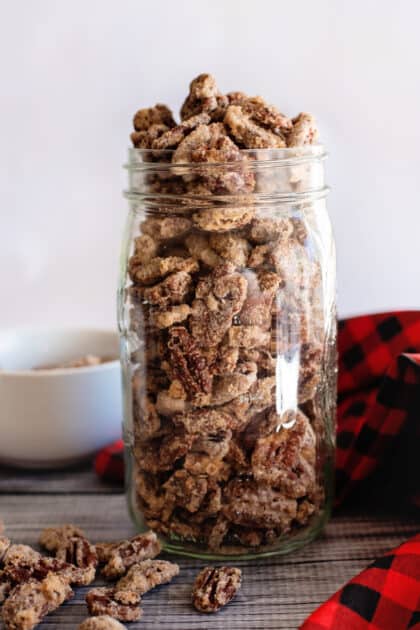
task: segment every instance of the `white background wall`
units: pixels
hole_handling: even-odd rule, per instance
[[[163,100],[178,109],[191,78],[203,71],[214,72],[223,91],[238,89],[263,96],[291,115],[305,109],[318,115],[323,139],[329,148],[328,179],[332,189],[330,208],[337,238],[339,271],[339,305],[341,315],[401,307],[420,307],[419,231],[420,227],[420,3],[416,0],[315,0],[180,0],[176,2],[129,0],[0,0],[0,326],[31,323],[114,325],[114,296],[120,236],[127,207],[121,196],[125,177],[122,168],[133,114],[137,108]]]

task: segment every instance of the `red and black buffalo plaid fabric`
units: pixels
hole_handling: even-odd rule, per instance
[[[362,316],[340,321],[338,329],[339,368],[338,387],[336,473],[336,506],[357,499],[400,509],[420,510],[420,311],[402,311],[390,313]],[[385,630],[420,629],[420,535],[379,559],[352,580],[312,614],[302,626],[302,630]],[[99,452],[95,463],[98,474],[104,478],[122,481],[124,473],[121,441]]]

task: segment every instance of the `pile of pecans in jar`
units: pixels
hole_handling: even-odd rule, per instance
[[[239,553],[274,545],[280,537],[307,524],[324,506],[323,482],[320,476],[318,449],[324,433],[323,418],[319,418],[317,392],[321,376],[323,329],[320,268],[308,252],[306,227],[302,215],[282,213],[276,206],[255,203],[255,193],[272,192],[276,185],[269,176],[257,178],[253,166],[261,157],[260,149],[278,150],[312,144],[319,135],[312,115],[302,113],[292,120],[260,97],[249,97],[240,91],[221,95],[212,76],[204,73],[193,80],[181,111],[181,122],[177,125],[169,108],[162,104],[136,112],[131,138],[135,148],[146,150],[140,159],[157,167],[145,176],[144,191],[156,197],[147,209],[128,261],[129,281],[125,290],[129,312],[129,329],[143,342],[132,356],[132,430],[136,502],[148,527],[172,540],[190,541],[214,552]],[[279,405],[279,384],[288,382],[295,388],[294,397],[283,392],[283,405]],[[291,190],[299,184],[292,171],[289,175]]]

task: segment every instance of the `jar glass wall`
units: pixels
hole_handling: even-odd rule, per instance
[[[167,152],[131,150],[129,158],[129,189],[126,195],[130,206],[122,253],[119,298],[119,319],[124,386],[124,431],[129,509],[139,530],[154,529],[168,550],[203,557],[247,556],[289,552],[314,538],[325,524],[331,507],[336,382],[335,250],[326,204],[323,146],[310,146],[297,149],[243,151],[243,161],[223,164],[170,164]]]

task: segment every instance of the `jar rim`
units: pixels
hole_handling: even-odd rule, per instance
[[[319,143],[301,146],[271,149],[240,149],[241,154],[252,158],[247,165],[247,169],[255,171],[267,168],[282,167],[289,167],[309,162],[325,160],[328,156],[325,146]],[[142,149],[130,147],[128,151],[128,162],[124,164],[123,168],[130,170],[169,170],[183,168],[187,168],[192,170],[206,168],[231,168],[238,164],[242,161],[202,163],[184,162],[173,163],[169,161],[155,161],[160,157],[169,157],[175,153],[175,149]]]

